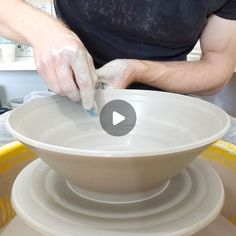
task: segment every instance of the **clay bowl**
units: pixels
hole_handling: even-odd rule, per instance
[[[207,147],[226,133],[230,126],[230,119],[224,111],[214,105],[196,98],[182,95],[152,91],[128,90],[105,90],[96,93],[96,100],[100,110],[108,102],[115,99],[120,99],[129,102],[136,111],[137,119],[135,128],[127,135],[120,137],[112,136],[106,133],[102,128],[99,121],[99,117],[91,117],[82,107],[80,103],[75,103],[64,97],[55,96],[38,99],[23,105],[12,112],[7,122],[8,129],[12,135],[35,151],[40,158],[67,180],[70,188],[77,193],[93,199],[108,201],[121,202],[132,200],[137,201],[142,198],[148,198],[165,187],[166,182],[181,171]]]

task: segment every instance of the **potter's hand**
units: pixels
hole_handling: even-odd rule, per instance
[[[133,71],[134,65],[133,67],[134,62],[133,60],[123,59],[116,59],[106,64],[102,67],[96,71],[98,77],[98,81],[106,85],[104,86],[110,88],[115,88],[119,89],[126,88],[132,83],[136,80],[135,79]]]
[[[94,101],[95,85],[97,81],[97,78],[92,58],[78,37],[72,32],[64,28],[62,31],[50,33],[32,45],[35,53],[35,59],[38,71],[52,91],[63,96],[67,96],[74,101],[82,100],[83,107],[87,110],[96,109],[96,105]]]

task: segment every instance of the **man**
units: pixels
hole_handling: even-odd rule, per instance
[[[20,0],[0,0],[0,35],[17,41],[31,44],[34,50],[37,69],[52,91],[67,96],[76,101],[81,98],[84,108],[88,110],[95,108],[94,97],[94,88],[98,79],[116,88],[125,88],[134,83],[140,83],[168,91],[180,93],[211,94],[218,92],[229,80],[233,72],[236,63],[236,0],[119,0],[58,0],[54,1],[57,14],[64,23],[36,10]],[[192,49],[199,38],[203,54],[200,62],[186,62],[186,56]],[[100,68],[96,72],[95,67]]]

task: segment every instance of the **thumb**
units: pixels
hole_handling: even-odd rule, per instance
[[[116,59],[104,65],[104,66],[97,70],[96,71],[98,78],[99,82],[111,84],[109,83],[115,83],[119,81],[122,81],[123,77],[124,74],[128,66],[127,64],[127,60],[123,59]]]
[[[106,65],[96,70],[97,78],[98,76],[98,81],[104,83],[109,83],[116,75],[115,71],[114,70],[112,65],[110,65],[106,64]]]

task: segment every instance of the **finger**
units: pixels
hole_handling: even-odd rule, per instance
[[[90,72],[92,76],[93,80],[92,79],[93,85],[95,88],[97,81],[98,83],[98,78],[96,72],[96,71],[93,60],[92,56],[87,52],[88,65],[89,65]]]
[[[82,100],[82,104],[83,106],[86,110],[90,110],[93,108],[94,102],[94,97],[93,78],[91,74],[89,66],[87,57],[86,50],[81,50],[79,54],[76,58],[72,60],[71,64],[75,77],[76,82],[79,87],[80,91],[80,95]]]
[[[123,59],[118,59],[108,63],[96,71],[98,78],[99,82],[101,82],[107,85],[109,89],[110,88],[125,88],[127,87],[129,83],[127,73],[126,74],[128,65],[127,60]]]
[[[126,70],[127,70],[128,64],[127,60],[123,59],[116,59],[106,64],[95,72],[97,73],[99,79],[101,79],[105,81],[108,80],[115,78],[117,79],[122,77]]]
[[[68,97],[72,100],[75,101],[79,101],[80,99],[79,89],[78,88],[75,83],[73,76],[72,70],[67,60],[63,60],[62,58],[62,62],[60,59],[57,63],[56,72],[59,84],[60,87],[64,95]]]
[[[87,55],[88,63],[89,67],[92,78],[92,82],[93,86],[94,95],[95,97],[95,88],[98,80],[95,68],[92,57],[91,56],[87,51]],[[93,107],[91,111],[90,109],[90,114],[94,116],[96,116],[98,112],[98,108],[96,103],[94,99]]]
[[[106,65],[102,67],[101,68],[96,70],[96,72],[99,82],[107,83],[108,82],[113,78],[115,77],[115,73],[113,67],[108,65]]]

